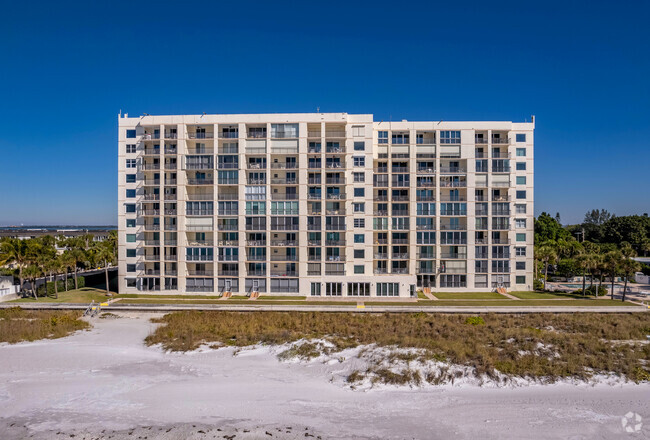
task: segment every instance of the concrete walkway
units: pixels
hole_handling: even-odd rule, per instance
[[[289,305],[247,304],[243,305],[211,304],[129,304],[117,302],[101,308],[105,312],[116,311],[165,312],[197,310],[234,311],[265,311],[328,312],[407,313],[419,312],[434,313],[584,313],[616,313],[649,312],[650,308],[642,306],[512,306],[425,306],[366,305],[362,308],[357,308],[357,305]],[[0,304],[0,308],[14,307],[19,306],[26,309],[45,310],[84,310],[89,306],[86,304],[60,304],[44,303],[38,304],[26,303]]]

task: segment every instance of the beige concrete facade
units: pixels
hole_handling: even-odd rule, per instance
[[[341,113],[209,115],[119,117],[119,287],[121,293],[197,294],[216,295],[227,291],[239,296],[248,294],[323,296],[412,296],[420,287],[438,291],[486,291],[502,285],[515,291],[533,287],[533,123],[493,122],[373,122],[373,116]]]

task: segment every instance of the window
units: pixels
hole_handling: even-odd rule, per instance
[[[126,234],[126,242],[131,243],[135,242],[136,240],[136,234]]]
[[[319,283],[310,283],[311,285],[310,295],[313,296],[321,296],[321,284]]]
[[[365,173],[361,172],[354,172],[353,175],[353,181],[356,182],[365,182]]]
[[[126,192],[126,198],[135,198],[136,194],[136,190],[134,189],[127,189]]]
[[[525,284],[526,282],[526,277],[524,276],[516,276],[516,284]]]
[[[136,211],[136,205],[134,204],[125,204],[125,212],[128,213],[135,213]]]
[[[136,168],[137,164],[137,160],[135,159],[126,159],[126,168]]]
[[[341,296],[342,294],[342,283],[326,283],[326,296]]]
[[[379,131],[378,134],[378,143],[381,144],[387,144],[388,142],[388,131]]]
[[[518,214],[525,214],[526,212],[526,205],[524,204],[516,204],[515,207],[515,213]]]
[[[129,287],[136,287],[137,283],[137,279],[135,278],[126,278],[126,286]]]
[[[516,262],[516,270],[525,270],[526,268],[526,262]]]
[[[526,148],[517,148],[516,151],[516,156],[521,157],[525,157],[526,155]]]
[[[353,166],[356,167],[364,167],[365,165],[365,157],[361,156],[356,156],[358,157],[353,157]]]
[[[136,130],[132,129],[128,130],[126,130],[126,138],[135,138],[136,136]]]
[[[365,127],[363,126],[353,126],[352,129],[352,136],[355,137],[361,137],[365,136]]]
[[[360,219],[355,218],[354,221],[354,227],[357,228],[365,228],[365,219],[362,218]]]
[[[517,176],[516,179],[516,184],[521,185],[525,185],[526,183],[526,176]]]
[[[353,254],[354,256],[354,258],[365,258],[365,250],[363,249],[355,249]]]
[[[526,219],[515,219],[515,227],[519,229],[525,229],[526,227]]]
[[[126,249],[126,257],[136,257],[136,249]]]
[[[516,162],[516,170],[521,171],[527,170],[526,169],[526,162]]]
[[[376,283],[376,296],[399,296],[399,283]]]
[[[460,131],[441,131],[440,134],[440,143],[443,144],[460,144],[461,140],[461,138]]]
[[[516,142],[526,142],[526,134],[516,134]]]
[[[354,234],[354,243],[364,243],[365,241],[365,235],[363,234]]]
[[[354,151],[364,151],[365,149],[365,142],[361,141],[359,142],[355,141],[354,144]]]
[[[515,255],[518,256],[526,256],[526,248],[524,247],[515,247]]]
[[[126,147],[126,153],[136,153],[136,145],[134,144],[127,144]]]
[[[271,138],[298,138],[298,132],[299,124],[271,124]]]
[[[135,227],[136,225],[136,219],[126,219],[126,227]]]
[[[526,240],[526,234],[524,233],[517,233],[516,236],[516,241],[519,242],[525,242]]]
[[[353,211],[356,212],[365,212],[365,203],[353,203]]]
[[[522,191],[516,191],[516,198],[519,199],[526,199],[526,191],[524,190]]]
[[[348,286],[348,296],[370,296],[370,283],[348,283],[347,288]],[[363,273],[363,266],[355,266],[355,273]],[[357,272],[357,268],[360,268],[361,272]]]
[[[364,197],[365,195],[365,188],[354,188],[354,197]]]
[[[136,174],[126,174],[126,183],[135,183],[136,181]]]
[[[126,271],[129,272],[135,272],[136,270],[136,264],[127,264],[126,267]]]

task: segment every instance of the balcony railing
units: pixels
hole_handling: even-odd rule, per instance
[[[267,241],[265,240],[247,240],[246,242],[246,246],[256,247],[259,246],[266,246]]]
[[[293,162],[275,162],[271,163],[271,169],[294,169],[298,168],[298,167],[297,163]]]
[[[186,136],[190,139],[213,139],[214,137],[214,133],[212,132],[189,132]]]
[[[509,144],[509,140],[508,138],[504,138],[498,137],[500,138],[493,137],[492,140],[492,144]]]
[[[468,226],[460,224],[459,225],[453,224],[441,224],[440,227],[441,230],[466,230]]]
[[[238,200],[239,198],[239,194],[235,193],[219,193],[217,197],[219,201],[227,201]]]
[[[317,185],[323,184],[322,183],[322,179],[320,178],[309,178],[308,180],[308,184]]]
[[[195,255],[189,254],[191,255],[186,255],[186,261],[213,261],[214,259],[213,255]]]
[[[232,131],[228,131],[226,132],[219,132],[218,137],[224,139],[235,139],[239,137],[238,131],[230,132]]]
[[[213,276],[215,271],[211,270],[198,270],[188,269],[187,273],[191,276]]]
[[[197,216],[209,216],[214,215],[214,211],[212,210],[189,209],[188,209],[186,212],[186,215]]]
[[[272,277],[296,277],[297,275],[297,271],[284,271],[276,272],[272,271],[270,275]]]
[[[214,183],[214,179],[200,178],[188,178],[187,183],[188,181],[188,185],[213,185]]]
[[[445,167],[441,166],[440,168],[440,172],[443,173],[453,174],[458,173],[465,173],[467,172],[466,168],[462,167]]]
[[[443,188],[453,188],[464,187],[468,186],[466,181],[441,181],[440,183],[440,187]]]
[[[388,272],[386,268],[375,268],[373,272],[375,273],[373,274],[388,274]]]

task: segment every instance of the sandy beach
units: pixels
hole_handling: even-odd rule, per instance
[[[239,351],[233,348],[209,349],[186,353],[166,353],[161,348],[144,346],[143,339],[156,327],[149,321],[151,314],[124,314],[116,319],[93,319],[93,330],[80,332],[66,338],[0,346],[0,439],[35,438],[116,439],[301,438],[344,439],[503,439],[611,439],[650,438],[650,386],[630,384],[560,384],[494,388],[465,384],[420,388],[379,387],[352,391],[345,381],[348,371],[343,362],[281,362],[275,348],[261,347]],[[627,433],[620,420],[628,412],[639,413],[645,422],[639,432]]]

